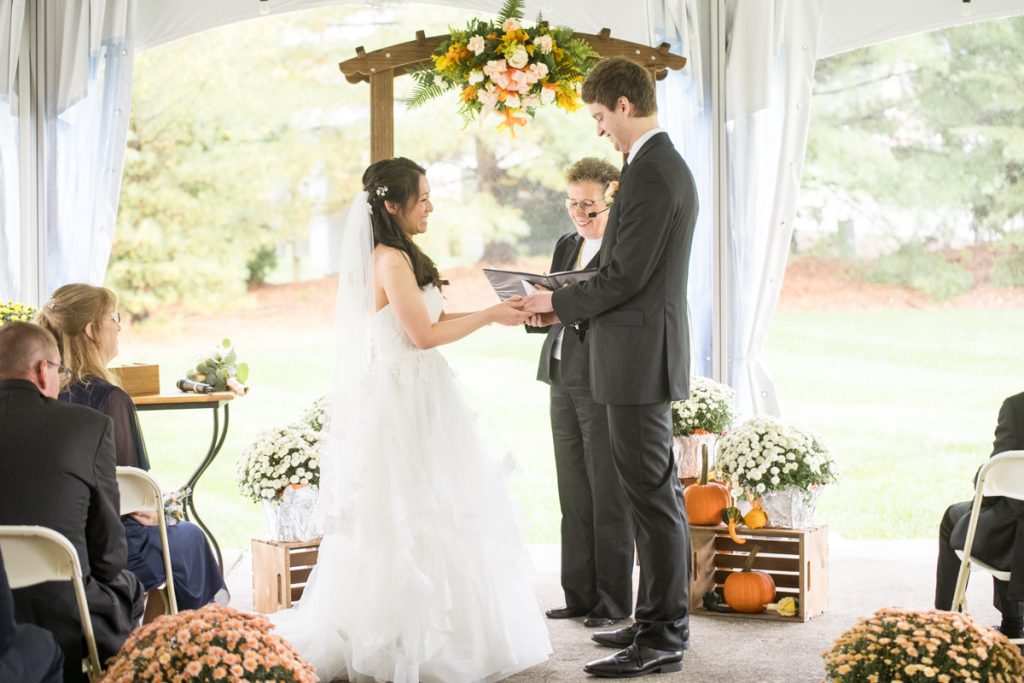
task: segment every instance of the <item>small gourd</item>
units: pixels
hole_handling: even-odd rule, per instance
[[[748,528],[755,529],[767,526],[768,520],[766,513],[755,503],[753,507],[743,518],[743,522]]]
[[[748,541],[736,534],[736,526],[744,520],[739,509],[735,507],[727,507],[723,513],[723,522],[727,524],[728,536],[734,543],[742,545]]]
[[[725,601],[734,611],[744,613],[759,613],[764,611],[766,605],[774,600],[776,589],[774,581],[769,574],[759,571],[751,571],[759,548],[754,545],[751,549],[743,568],[740,572],[734,572],[728,576],[723,586],[723,593]]]
[[[720,521],[724,510],[731,505],[731,496],[729,491],[722,483],[708,481],[708,457],[707,444],[702,444],[702,464],[700,480],[685,489],[684,494],[684,504],[688,522],[696,526],[716,526]]]

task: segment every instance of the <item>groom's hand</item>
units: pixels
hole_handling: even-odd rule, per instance
[[[533,293],[526,297],[523,302],[522,309],[528,312],[541,314],[553,312],[552,299],[552,291],[537,287]]]
[[[556,313],[552,313],[534,314],[527,320],[526,325],[530,327],[541,328],[548,327],[556,323],[561,322]]]

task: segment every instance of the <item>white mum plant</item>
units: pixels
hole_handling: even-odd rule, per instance
[[[837,480],[836,464],[831,454],[820,438],[811,431],[794,426],[772,417],[761,416],[750,419],[726,436],[719,444],[716,466],[721,480],[731,481],[733,488],[752,497],[781,490],[790,486],[808,490],[815,486],[829,484]]]
[[[732,388],[703,377],[692,377],[690,384],[690,396],[686,400],[672,402],[673,432],[675,436],[685,436],[693,434],[721,434],[727,430],[735,418],[732,403],[735,394]]]
[[[289,486],[319,485],[322,434],[308,424],[298,423],[284,427],[263,431],[257,438],[242,454],[238,462],[237,472],[240,494],[256,502],[279,499]]]

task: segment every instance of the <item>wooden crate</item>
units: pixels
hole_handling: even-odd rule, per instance
[[[690,526],[693,560],[690,590],[690,610],[692,614],[804,622],[826,611],[828,599],[828,567],[827,524],[804,529],[783,529],[773,528],[751,529],[740,526],[736,535],[747,540],[746,544],[737,544],[730,538],[724,524],[714,527]],[[753,568],[768,573],[775,582],[777,591],[775,601],[787,596],[795,597],[800,602],[797,617],[783,617],[772,611],[756,614],[727,613],[710,611],[702,607],[702,599],[707,592],[722,586],[729,574],[742,568],[754,542],[760,547]]]
[[[301,542],[270,541],[253,539],[252,544],[253,570],[253,589],[254,609],[261,613],[269,613],[288,608],[300,599],[309,576],[317,561],[320,540]]]
[[[160,394],[159,366],[155,364],[134,363],[129,365],[115,366],[109,368],[119,379],[122,388],[130,395]]]

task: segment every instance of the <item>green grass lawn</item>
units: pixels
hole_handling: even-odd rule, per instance
[[[989,455],[996,415],[1003,398],[1024,389],[1018,342],[1024,337],[1024,312],[1017,310],[926,309],[793,313],[777,314],[764,360],[778,387],[785,417],[819,432],[833,448],[841,464],[841,482],[822,495],[819,516],[846,538],[921,538],[934,536],[944,506],[970,496],[973,471]],[[464,386],[520,464],[509,485],[522,510],[527,540],[532,543],[558,543],[559,519],[547,409],[547,387],[533,380],[541,338],[515,329],[492,327],[443,350]],[[286,334],[232,335],[241,359],[250,363],[252,394],[232,404],[230,433],[223,451],[196,491],[198,509],[225,548],[243,548],[265,528],[261,509],[238,496],[235,481],[235,463],[241,451],[263,429],[289,423],[330,386],[331,333],[305,333],[298,325]],[[211,425],[205,412],[144,413],[141,417],[155,473],[167,488],[183,482],[208,445]],[[159,361],[164,384],[169,387],[207,341],[183,341],[169,333],[167,345],[147,346],[148,355],[121,357]]]

